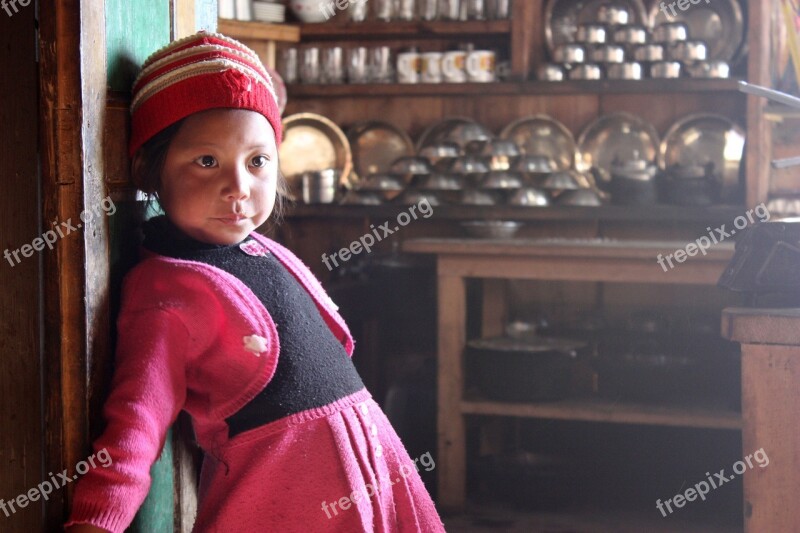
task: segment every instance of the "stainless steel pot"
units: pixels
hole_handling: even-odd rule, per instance
[[[639,45],[632,48],[632,55],[634,60],[640,62],[645,62],[650,63],[664,60],[664,46],[660,44],[642,44],[644,45]]]
[[[577,43],[588,44],[603,44],[607,42],[607,30],[605,26],[600,24],[588,23],[590,24],[582,24],[578,25],[576,33],[575,40]]]
[[[679,22],[668,22],[659,25],[654,28],[652,32],[652,41],[656,43],[673,43],[687,40],[689,35],[688,27],[685,23]]]
[[[687,41],[677,42],[668,47],[667,52],[668,59],[675,61],[688,62],[705,60],[707,56],[707,46],[705,42],[696,40],[689,40]]]
[[[643,76],[643,70],[641,64],[637,62],[625,62],[623,63],[611,64],[606,67],[607,79],[626,80],[641,80]]]
[[[609,3],[600,6],[597,12],[597,18],[598,22],[609,25],[624,25],[630,23],[630,15],[627,6],[622,4],[613,4]]]
[[[567,78],[564,67],[558,64],[552,63],[547,63],[539,66],[537,70],[537,79],[544,81],[562,81]]]
[[[558,63],[562,63],[568,65],[585,63],[586,59],[586,50],[583,45],[572,43],[558,45],[553,51],[553,60]]]
[[[603,74],[600,65],[593,63],[586,63],[578,65],[569,70],[569,80],[599,80],[603,78]]]
[[[681,78],[681,63],[673,61],[660,61],[650,64],[650,78],[667,79]]]
[[[334,201],[339,174],[338,170],[332,169],[327,169],[319,171],[306,172],[301,175],[303,201],[307,204],[328,204]]]
[[[728,63],[724,61],[700,61],[687,65],[686,69],[690,76],[694,78],[729,78],[730,74],[730,67]]]
[[[589,57],[592,62],[599,63],[622,63],[625,59],[625,47],[618,45],[599,45],[592,48],[589,52]]]
[[[612,34],[612,42],[617,44],[632,45],[639,45],[647,43],[648,39],[648,33],[646,28],[642,25],[634,25],[636,24],[617,27]]]

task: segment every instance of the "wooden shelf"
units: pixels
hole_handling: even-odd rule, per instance
[[[461,400],[461,413],[476,415],[493,415],[517,417],[611,423],[740,430],[742,426],[742,415],[737,412],[693,407],[634,404],[621,403],[594,399],[590,400],[568,400],[544,403],[513,403],[473,400]]]
[[[240,40],[274,41],[295,43],[300,41],[300,28],[298,25],[280,24],[276,24],[225,19],[218,19],[218,32]]]
[[[718,80],[696,79],[661,80],[647,79],[645,80],[615,80],[554,82],[536,81],[483,83],[401,84],[378,84],[306,85],[298,84],[288,85],[289,98],[350,98],[354,97],[419,96],[481,95],[490,96],[506,95],[519,96],[590,94],[651,94],[725,92],[745,100],[745,96],[737,91],[737,80],[727,79]]]
[[[561,221],[597,221],[686,222],[693,221],[715,224],[728,223],[734,218],[742,213],[742,207],[732,206],[716,206],[704,208],[696,208],[666,205],[646,206],[619,206],[585,207],[554,206],[550,207],[478,206],[443,205],[434,207],[436,220],[501,220],[536,221],[542,220]],[[286,218],[383,218],[394,217],[405,207],[398,204],[387,204],[375,206],[340,205],[315,205],[297,204],[287,209]]]
[[[358,22],[305,24],[301,25],[301,33],[303,40],[338,40],[387,39],[397,37],[411,37],[418,39],[440,37],[448,37],[490,35],[507,35],[511,33],[511,22],[507,20],[495,21],[396,21],[386,22],[376,21]]]

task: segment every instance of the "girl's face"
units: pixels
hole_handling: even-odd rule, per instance
[[[235,109],[214,109],[192,115],[185,120],[169,146],[162,173],[159,200],[169,219],[186,234],[202,242],[224,245],[234,244],[241,241],[267,220],[275,204],[278,170],[274,130],[264,116],[254,111]]]

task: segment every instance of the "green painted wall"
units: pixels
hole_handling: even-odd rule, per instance
[[[114,91],[128,91],[134,81],[138,68],[149,55],[169,42],[171,35],[170,0],[106,0],[106,37],[108,60],[107,64],[109,84]]]

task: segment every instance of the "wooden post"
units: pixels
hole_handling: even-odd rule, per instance
[[[769,464],[746,469],[743,475],[744,493],[745,533],[753,533],[787,531],[800,531],[800,508],[797,504],[800,493],[800,426],[797,421],[800,414],[800,309],[776,310],[748,309],[728,309],[723,312],[722,333],[724,337],[742,343],[742,383],[743,457],[762,450],[769,460]]]

